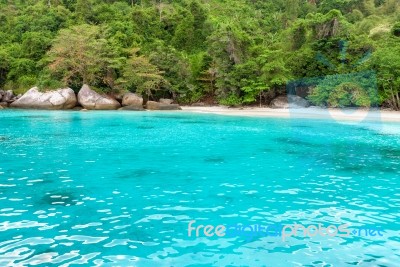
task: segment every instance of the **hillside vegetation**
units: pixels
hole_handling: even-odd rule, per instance
[[[400,110],[400,0],[173,0],[128,0],[124,1],[76,0],[0,0],[0,88],[22,92],[38,84],[42,89],[68,86],[77,91],[84,82],[99,90],[109,94],[126,91],[136,92],[153,99],[172,96],[178,103],[212,102],[228,105],[268,103],[273,95],[285,92],[289,83],[296,90],[304,90],[313,104],[329,106],[365,106],[382,105]]]

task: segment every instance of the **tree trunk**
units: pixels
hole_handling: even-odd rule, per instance
[[[396,110],[400,110],[400,100],[399,93],[396,92],[395,96],[396,95],[397,102],[397,106]]]
[[[399,110],[400,106],[399,104],[398,94],[394,92],[392,87],[390,87],[390,90],[392,98],[392,108],[396,110]]]
[[[162,21],[162,4],[161,0],[159,0],[159,18],[160,24]]]

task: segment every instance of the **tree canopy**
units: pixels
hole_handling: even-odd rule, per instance
[[[19,1],[0,1],[0,88],[13,89],[22,92],[36,85],[46,88],[67,85],[77,91],[82,83],[87,83],[105,92],[116,92],[123,90],[141,93],[151,98],[170,96],[182,103],[209,101],[230,105],[253,104],[268,104],[270,92],[284,93],[288,83],[319,77],[319,84],[301,84],[309,89],[309,100],[318,105],[340,106],[344,105],[365,106],[378,104],[400,109],[400,2],[396,0],[234,0],[227,1],[211,0],[106,0],[31,0]],[[355,81],[359,74],[371,71],[375,73],[378,98],[365,100],[373,89],[370,84]]]

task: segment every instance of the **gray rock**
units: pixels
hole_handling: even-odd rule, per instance
[[[142,105],[128,105],[130,106],[125,106],[121,108],[119,108],[119,110],[123,110],[136,111],[143,111],[144,109]]]
[[[4,109],[0,104],[0,110]]]
[[[285,108],[283,109],[290,108],[306,108],[310,106],[310,102],[305,99],[295,95],[288,95],[286,96],[280,96],[272,100],[271,104],[271,108]]]
[[[86,85],[83,85],[78,94],[78,101],[81,106],[85,109],[92,110],[115,110],[121,107],[120,103],[116,100],[110,97],[103,95],[101,95],[96,92],[92,90],[91,90],[89,86],[85,84]]]
[[[46,92],[40,92],[37,87],[34,87],[29,90],[17,100],[10,104],[10,107],[21,108],[45,109],[56,110],[67,109],[71,109],[75,107],[77,103],[77,100],[74,91],[70,88],[59,89]]]
[[[3,102],[13,102],[14,95],[12,91],[13,90],[8,90],[3,94],[2,101]]]
[[[125,93],[117,93],[119,94],[115,94],[114,97],[118,102],[122,103],[123,95],[124,97]]]
[[[146,104],[146,108],[149,110],[181,110],[181,107],[177,104],[166,104],[153,101],[148,101]]]
[[[165,104],[172,104],[173,102],[173,100],[171,99],[167,99],[161,98],[159,101],[160,103]]]
[[[0,102],[0,106],[2,106],[4,108],[9,106],[10,105],[6,102]]]
[[[143,98],[140,96],[134,93],[125,93],[122,99],[122,106],[128,106],[132,105],[137,106],[142,106],[143,104]]]

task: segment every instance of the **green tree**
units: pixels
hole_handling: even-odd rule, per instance
[[[64,29],[60,31],[47,55],[48,68],[55,78],[60,78],[67,85],[77,88],[83,83],[95,85],[101,85],[105,80],[109,71],[108,68],[115,65],[115,57],[111,49],[107,44],[107,42],[103,37],[100,27],[91,25],[83,24],[84,25],[75,26],[69,29]]]
[[[253,103],[258,99],[261,106],[264,93],[272,89],[278,89],[286,84],[291,77],[290,70],[285,66],[284,53],[280,50],[271,50],[257,47],[259,55],[255,55],[245,63],[237,66],[236,76],[240,77],[239,84],[241,89],[244,93],[243,98],[243,103]]]
[[[10,68],[10,64],[8,54],[4,48],[0,46],[0,87],[3,87],[5,84],[7,80],[7,76]]]
[[[168,90],[170,85],[166,79],[162,76],[163,72],[158,69],[155,65],[151,64],[148,58],[142,55],[139,55],[139,48],[134,48],[130,53],[130,57],[128,58],[124,67],[122,77],[117,81],[120,87],[126,90],[132,91],[142,95],[146,95],[148,99],[154,98],[154,93],[155,93],[161,90]]]
[[[208,41],[209,53],[212,58],[216,68],[216,77],[217,97],[222,98],[228,97],[233,98],[232,95],[240,95],[240,88],[238,85],[238,81],[234,74],[235,66],[244,63],[248,56],[249,49],[252,45],[252,41],[249,35],[237,25],[232,23],[222,25],[212,33]]]
[[[175,99],[178,95],[185,95],[190,88],[193,86],[191,77],[190,66],[187,57],[182,53],[181,53],[174,48],[166,45],[162,42],[157,42],[152,46],[148,47],[152,50],[149,54],[150,62],[159,68],[163,73],[164,78],[167,80],[170,86],[170,92]]]
[[[90,1],[88,0],[76,0],[75,9],[75,13],[76,17],[80,23],[86,23],[90,22],[91,16],[93,14],[92,11],[92,5]]]
[[[400,46],[399,41],[400,37],[390,37],[386,42],[380,45],[374,53],[370,62],[370,66],[376,70],[378,75],[378,84],[381,90],[382,100],[390,107],[396,110],[400,110]]]
[[[309,100],[316,105],[322,105],[332,107],[347,107],[351,106],[360,107],[366,107],[377,106],[379,103],[379,97],[376,85],[376,77],[374,71],[368,71],[366,72],[352,73],[336,75],[329,75],[317,81],[316,86],[315,84],[309,96]]]

